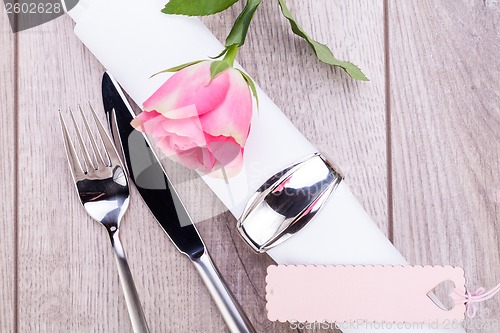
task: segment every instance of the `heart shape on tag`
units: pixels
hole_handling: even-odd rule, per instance
[[[455,307],[455,300],[451,296],[457,288],[452,280],[447,280],[440,283],[430,291],[426,295],[440,308],[446,311],[449,311]]]

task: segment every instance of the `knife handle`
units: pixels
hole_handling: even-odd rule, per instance
[[[230,290],[227,286],[225,281],[212,261],[207,251],[205,251],[199,258],[190,258],[203,280],[222,315],[224,320],[232,333],[256,333],[256,332],[248,318]]]

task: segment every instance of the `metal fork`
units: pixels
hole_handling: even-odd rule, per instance
[[[62,114],[59,112],[65,147],[72,176],[82,204],[86,212],[95,220],[101,223],[108,231],[114,251],[120,279],[133,329],[137,333],[149,332],[140,301],[120,239],[119,232],[120,221],[128,207],[130,197],[127,177],[117,152],[103,126],[92,107],[90,106],[92,114],[96,124],[101,143],[104,148],[104,154],[101,154],[93,134],[80,106],[80,112],[84,121],[84,126],[90,141],[90,147],[87,147],[77,126],[73,112],[70,111],[71,119],[76,131],[76,136],[83,152],[83,164],[81,163],[75,150]]]

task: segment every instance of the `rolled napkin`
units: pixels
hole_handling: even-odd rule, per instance
[[[104,1],[82,0],[69,13],[76,22],[75,33],[95,56],[114,76],[136,103],[140,105],[164,83],[169,74],[160,75],[150,78],[152,74],[177,65],[220,53],[223,47],[215,37],[198,19],[178,16],[168,16],[160,12],[166,0],[108,0]],[[306,226],[290,238],[267,252],[278,264],[406,264],[405,260],[372,221],[351,193],[347,185],[342,181],[324,204],[324,206]],[[236,218],[240,218],[249,200],[263,182],[281,170],[317,152],[314,148],[261,89],[257,87],[259,98],[259,112],[254,112],[249,136],[245,147],[243,171],[228,180],[229,184],[222,180],[207,176],[202,178]],[[384,331],[362,327],[357,329],[345,328],[344,332],[361,332]],[[411,332],[411,330],[399,329],[390,332]],[[462,330],[443,330],[447,332],[465,332]],[[441,330],[429,330],[436,333]]]

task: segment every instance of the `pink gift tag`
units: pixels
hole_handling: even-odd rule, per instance
[[[464,272],[462,268],[434,266],[310,266],[279,265],[268,267],[266,294],[268,316],[269,320],[285,322],[346,322],[362,320],[369,322],[427,323],[464,320],[466,308],[464,301],[460,294],[466,294]],[[427,294],[445,281],[451,281],[455,286],[449,290],[449,296],[455,305],[448,311],[433,301]]]

